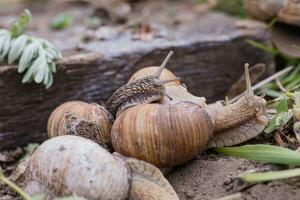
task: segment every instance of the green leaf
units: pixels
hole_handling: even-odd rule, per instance
[[[267,89],[263,90],[263,94],[264,93],[269,96],[275,98],[279,97],[279,95],[280,97],[282,93],[278,92],[278,91],[266,88]]]
[[[6,57],[9,51],[10,47],[11,38],[10,34],[8,34],[2,37],[3,42],[2,40],[1,44],[3,45],[1,45],[0,54],[0,62]]]
[[[4,29],[0,29],[0,37],[7,34],[8,32],[8,31]]]
[[[251,173],[245,174],[239,177],[243,180],[250,183],[261,182],[270,181],[274,180],[290,178],[298,176],[300,176],[300,168],[295,168],[297,169],[291,169],[279,171],[271,171],[267,172]]]
[[[1,32],[0,37],[0,53],[1,55],[2,49],[3,48],[5,41],[6,43],[6,38],[8,38],[10,34],[9,33],[8,31],[1,29],[0,30],[1,31],[0,34]]]
[[[257,48],[273,54],[273,55],[277,55],[279,53],[275,48],[271,47],[268,46],[262,43],[258,42],[257,41],[248,39],[247,41],[246,39],[246,42],[253,46]]]
[[[216,151],[223,154],[230,156],[234,156],[243,158],[251,160],[261,161],[273,163],[277,164],[296,165],[300,165],[300,153],[282,147],[270,145],[243,145],[245,146],[235,147],[225,147],[215,148]]]
[[[273,117],[270,121],[268,125],[265,129],[264,132],[266,133],[270,133],[274,131],[275,129],[276,131],[277,126],[276,121],[276,117],[278,116],[273,116]]]
[[[51,72],[54,73],[56,73],[56,65],[53,61],[52,63],[49,63],[49,67]]]
[[[36,59],[37,63],[38,67],[37,67],[38,69],[36,74],[35,75],[34,80],[36,83],[40,83],[42,82],[45,75],[45,69],[49,67],[48,66],[45,60],[41,57],[39,57],[40,60],[39,61],[37,60]],[[34,65],[35,63],[32,64]],[[35,66],[31,66],[33,67]]]
[[[14,21],[11,25],[10,32],[12,37],[17,37],[21,35],[26,32],[26,31],[31,19],[31,14],[29,10],[25,9],[23,13],[20,16],[18,20]]]
[[[300,108],[300,92],[298,91],[296,91],[295,94],[295,108]]]
[[[292,72],[288,75],[284,77],[283,77],[281,81],[283,85],[285,85],[289,83],[299,76],[300,66],[298,66],[294,68]]]
[[[50,27],[53,29],[57,29],[56,30],[68,28],[72,23],[73,22],[73,18],[70,14],[66,13],[62,13],[58,15],[54,17],[54,18],[51,23]]]
[[[214,9],[224,12],[231,15],[237,16],[241,18],[246,18],[246,12],[243,5],[243,0],[217,0],[216,3],[217,3]]]
[[[49,80],[49,74],[51,73],[49,67],[46,67],[45,70],[43,80],[43,84],[46,85],[47,85],[47,84]]]
[[[9,179],[5,177],[1,169],[1,166],[0,168],[0,182],[2,182],[7,185],[16,192],[22,197],[23,197],[24,200],[32,200],[30,196],[25,192],[17,185]]]
[[[18,64],[18,72],[21,73],[25,71],[30,65],[31,64],[33,59],[37,56],[37,53],[39,49],[39,44],[35,42],[30,43],[32,44],[27,45],[22,53],[21,57]]]
[[[26,72],[22,80],[22,83],[31,82],[32,78],[33,80],[38,71],[40,66],[41,65],[43,64],[42,60],[39,58],[38,58],[34,60],[32,64]]]
[[[50,88],[52,86],[53,82],[53,77],[52,73],[49,73],[49,79],[46,85],[46,89]]]
[[[13,64],[15,61],[19,59],[28,41],[28,36],[24,35],[22,35],[16,39],[13,40],[11,46],[8,56],[8,62],[9,64]]]
[[[268,28],[272,28],[276,23],[278,21],[278,17],[277,19],[276,17],[272,19],[268,24]]]
[[[52,48],[48,46],[47,48],[46,46],[46,52],[49,54],[53,57],[53,60],[56,60],[62,57],[60,52],[56,49]]]
[[[289,112],[285,112],[279,113],[277,118],[276,119],[276,123],[279,128],[283,128],[283,126],[285,126],[292,117],[293,115],[292,110],[287,111]]]
[[[277,104],[275,108],[277,112],[277,113],[288,112],[289,109],[288,106],[287,98],[284,97],[284,98],[280,100]]]
[[[37,83],[43,83],[48,89],[53,83],[53,77],[52,73],[56,73],[56,68],[55,61],[61,58],[62,56],[61,52],[53,45],[45,39],[23,35],[28,25],[31,18],[31,14],[27,9],[21,15],[11,26],[10,32],[4,29],[0,29],[0,62],[6,61],[10,64],[17,63],[18,65],[18,73],[25,73],[22,80],[22,83],[32,82],[33,80]]]

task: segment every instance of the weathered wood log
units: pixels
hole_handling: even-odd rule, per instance
[[[209,102],[223,98],[228,89],[243,73],[243,65],[246,61],[251,65],[261,62],[267,64],[266,74],[271,73],[274,68],[271,55],[255,48],[246,43],[245,39],[249,38],[269,43],[269,38],[266,30],[260,29],[240,31],[234,27],[235,20],[222,14],[211,13],[192,23],[183,24],[168,33],[167,37],[155,38],[151,41],[134,41],[125,36],[114,40],[104,41],[96,41],[82,45],[82,47],[86,53],[75,53],[75,55],[67,56],[59,62],[58,71],[54,78],[54,84],[48,91],[42,86],[35,84],[21,84],[21,75],[17,73],[16,66],[0,66],[0,150],[26,144],[30,142],[39,142],[46,139],[46,126],[48,118],[53,109],[63,102],[70,100],[80,100],[100,103],[104,101],[120,86],[125,83],[132,74],[141,67],[160,64],[169,50],[174,49],[175,53],[168,65],[170,70],[174,71],[182,80],[193,94],[206,97]],[[63,49],[63,39],[56,44]]]

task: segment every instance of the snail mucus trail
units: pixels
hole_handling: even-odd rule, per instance
[[[164,84],[181,79],[178,78],[166,80],[160,80],[159,77],[166,65],[170,58],[174,53],[173,51],[170,51],[165,59],[159,68],[154,75],[145,77],[137,80],[134,82],[126,84],[122,86],[116,91],[111,96],[106,103],[106,107],[109,112],[115,117],[122,111],[130,107],[140,104],[145,104],[160,100],[166,95],[167,96]]]

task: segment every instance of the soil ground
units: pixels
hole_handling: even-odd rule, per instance
[[[260,171],[269,170],[277,170],[281,168],[281,166],[270,165],[252,161],[219,155],[212,151],[200,153],[194,160],[184,165],[174,169],[166,176],[174,188],[181,200],[212,200],[238,193],[242,195],[236,200],[298,200],[300,196],[300,179],[295,178],[281,181],[274,181],[263,184],[255,184],[251,185],[243,182],[237,176],[250,170],[256,170]],[[14,150],[0,152],[0,165],[3,169],[6,175],[9,176],[17,164],[18,160],[24,156],[25,150],[19,147]],[[0,183],[0,200],[20,199],[16,194],[4,185]]]

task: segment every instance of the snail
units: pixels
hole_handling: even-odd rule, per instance
[[[262,97],[255,96],[251,88],[248,69],[246,64],[245,69],[247,84],[247,93],[236,102],[227,106],[208,106],[203,108],[199,105],[195,103],[182,100],[178,103],[174,104],[146,104],[151,102],[142,101],[139,106],[137,102],[127,107],[115,105],[114,110],[118,110],[118,115],[112,127],[111,137],[113,146],[116,151],[124,155],[147,161],[159,167],[171,167],[182,164],[190,160],[207,147],[214,147],[231,145],[245,141],[261,132],[267,124],[267,120],[265,112],[265,101]],[[154,100],[161,100],[164,94],[162,93]],[[122,96],[122,90],[117,90],[118,96]],[[139,79],[135,82],[127,84],[128,87],[142,79]],[[136,95],[138,97],[143,97],[144,93]],[[116,99],[115,92],[111,98]],[[237,135],[237,131],[241,131],[241,135]],[[217,137],[212,137],[214,133]]]
[[[190,101],[195,103],[203,107],[205,104],[206,99],[203,97],[199,97],[195,96],[188,92],[186,87],[182,85],[179,81],[175,81],[167,83],[163,86],[165,86],[166,94],[168,94],[168,98],[167,96],[163,97],[160,101],[161,104],[166,104],[177,103],[181,101]],[[153,75],[159,68],[160,67],[153,66],[149,67],[145,67],[139,70],[131,76],[131,77],[127,83],[131,83],[138,79]],[[166,79],[175,79],[177,78],[175,74],[169,70],[165,68],[164,68],[159,78],[163,80]]]
[[[128,83],[122,86],[117,90],[113,93],[106,103],[106,107],[109,112],[115,117],[123,110],[130,107],[140,104],[145,104],[160,100],[166,95],[167,96],[164,85],[171,82],[180,80],[177,78],[173,78],[166,80],[160,80],[159,77],[166,65],[168,61],[174,52],[170,51],[165,59],[161,65],[158,69],[153,75],[148,76],[138,79],[133,82]]]
[[[99,145],[91,140],[76,136],[69,135],[65,135],[49,139],[39,146],[29,160],[24,174],[25,178],[24,189],[29,195],[45,194],[45,199],[52,199],[58,197],[76,194],[78,196],[91,200],[96,200],[100,199],[107,200],[135,199],[154,200],[177,200],[179,199],[172,187],[164,177],[158,168],[148,163],[133,158],[129,158],[116,153],[111,154]]]
[[[300,58],[300,51],[295,47],[300,46],[299,32],[300,30],[300,1],[296,0],[245,0],[244,3],[245,8],[250,17],[258,20],[265,21],[271,21],[275,19],[279,22],[271,27],[271,32],[272,40],[275,46],[283,53],[293,58]]]
[[[245,0],[244,2],[245,8],[247,12],[251,17],[264,21],[268,21],[274,19],[272,18],[276,18],[278,21],[293,25],[300,26],[300,2],[296,0]]]
[[[113,118],[110,114],[104,107],[94,103],[90,104],[84,102],[78,101],[70,101],[64,103],[55,109],[51,114],[48,120],[47,131],[49,138],[55,137],[60,135],[64,135],[68,134],[81,136],[86,138],[91,139],[96,142],[103,145],[110,144],[110,135]]]

